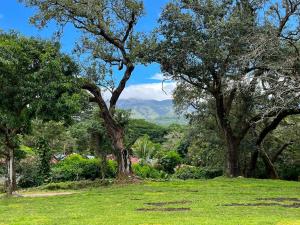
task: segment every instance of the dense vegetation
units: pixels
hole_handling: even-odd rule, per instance
[[[36,8],[36,13],[30,21],[40,29],[54,19],[60,27],[71,23],[82,35],[81,42],[76,44],[77,60],[61,52],[59,43],[26,37],[14,32],[0,32],[0,177],[5,177],[5,189],[10,196],[19,187],[30,187],[57,182],[70,182],[82,180],[113,179],[120,181],[137,181],[136,177],[158,179],[209,179],[224,175],[231,177],[247,177],[298,180],[300,173],[300,79],[300,35],[299,0],[283,1],[212,1],[182,0],[170,1],[162,11],[157,28],[151,33],[137,32],[136,25],[144,14],[143,1],[135,0],[101,1],[97,0],[81,1],[59,0],[21,0],[27,6]],[[137,64],[159,63],[165,77],[178,83],[173,95],[177,113],[186,115],[189,125],[172,124],[168,126],[157,125],[141,119],[133,119],[130,111],[118,109],[118,101]],[[112,93],[107,99],[103,96],[108,92]]]

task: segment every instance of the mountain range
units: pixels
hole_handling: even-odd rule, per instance
[[[120,99],[117,106],[118,108],[127,110],[131,110],[132,116],[132,118],[140,119],[144,119],[150,122],[151,122],[163,125],[168,125],[173,123],[186,124],[187,122],[183,116],[179,116],[175,113],[173,101],[171,99],[169,100],[165,100],[161,101],[153,100],[130,99]]]

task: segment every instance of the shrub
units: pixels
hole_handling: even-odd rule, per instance
[[[289,165],[282,168],[280,168],[279,173],[280,177],[283,179],[287,180],[291,180],[298,181],[300,176],[300,166],[295,164],[293,165]]]
[[[167,173],[172,174],[174,173],[174,168],[182,162],[182,159],[179,154],[175,151],[169,151],[166,155],[161,158],[158,163],[160,168]]]
[[[187,180],[185,179],[211,179],[222,175],[223,174],[222,170],[216,169],[200,168],[193,166],[183,165],[182,167],[178,168],[173,176],[175,178]]]
[[[22,188],[25,188],[37,186],[41,185],[44,181],[44,177],[40,175],[39,164],[35,157],[29,157],[31,158],[27,158],[21,161],[19,166],[18,171],[20,175],[20,178],[18,182],[18,186]]]
[[[0,183],[0,193],[5,193],[5,189],[4,184]]]
[[[134,174],[142,178],[153,178],[155,179],[166,178],[167,174],[166,174],[162,171],[160,171],[149,165],[135,164],[132,167]]]
[[[114,160],[109,160],[107,161],[106,176],[108,178],[115,178],[117,174],[118,166],[116,161]]]
[[[104,186],[108,185],[111,183],[109,182],[110,181],[97,179],[93,181],[89,180],[75,181],[71,181],[55,183],[50,183],[46,185],[42,186],[37,189],[41,190],[75,190],[87,188],[92,188]]]
[[[51,173],[51,177],[53,181],[73,181],[85,179],[89,179],[93,180],[100,177],[100,161],[97,159],[86,159],[81,156],[77,154],[73,154],[68,157],[53,167]]]

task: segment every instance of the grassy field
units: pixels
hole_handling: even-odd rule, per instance
[[[0,201],[0,224],[31,225],[43,225],[52,224],[63,225],[74,224],[91,225],[95,224],[112,225],[184,225],[265,225],[271,224],[280,225],[300,225],[300,182],[245,179],[233,179],[217,178],[212,180],[192,181],[148,182],[135,185],[119,185],[79,191],[71,195],[61,196],[7,199],[2,197]]]

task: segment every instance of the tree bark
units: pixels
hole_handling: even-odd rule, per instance
[[[274,179],[279,179],[279,177],[275,167],[274,166],[274,165],[271,160],[267,154],[264,150],[265,149],[260,149],[260,153],[266,168],[267,176],[268,174],[269,178]]]
[[[258,147],[256,147],[254,152],[252,152],[249,165],[249,168],[247,172],[247,177],[254,177],[255,175],[256,167],[259,154],[259,152],[257,148]]]
[[[255,174],[256,167],[260,149],[261,144],[268,134],[277,128],[281,121],[287,117],[287,116],[300,114],[300,108],[293,108],[289,109],[289,108],[283,110],[279,112],[271,112],[269,116],[267,116],[271,118],[274,117],[269,124],[267,124],[259,134],[257,139],[256,142],[256,149],[251,155],[251,159],[249,165],[249,169],[247,175],[249,177],[253,177]],[[267,162],[269,161],[265,158],[265,162],[269,165],[269,169],[273,170],[271,165]],[[276,177],[276,175],[273,171],[271,176],[272,176]],[[279,154],[287,147],[285,145]],[[271,159],[270,161],[272,165],[273,164]],[[256,116],[259,118],[262,116]],[[263,158],[264,157],[262,153]]]
[[[16,189],[16,179],[15,166],[14,153],[14,149],[12,148],[7,148],[8,152],[7,163],[7,176],[6,189],[7,195],[11,196]]]
[[[117,178],[121,180],[125,179],[129,179],[132,175],[130,156],[129,151],[125,148],[124,139],[124,131],[123,129],[114,118],[115,108],[118,99],[120,95],[125,87],[126,81],[129,79],[134,67],[133,65],[130,65],[125,72],[124,76],[120,82],[118,88],[114,91],[110,100],[110,104],[109,109],[102,96],[100,88],[94,84],[87,82],[82,85],[82,88],[87,90],[95,97],[90,100],[98,104],[100,111],[100,118],[104,121],[104,125],[108,135],[112,143],[112,146],[115,152],[117,158],[118,166],[118,173]]]
[[[227,152],[227,168],[226,172],[228,176],[232,177],[236,177],[240,175],[239,160],[239,145],[233,136],[227,134],[226,136]]]
[[[113,144],[114,149],[115,149],[118,165],[118,173],[117,177],[120,181],[121,180],[127,179],[132,176],[132,173],[131,164],[129,151],[125,148],[124,144],[124,140],[123,137],[124,137],[122,128],[118,130],[114,130],[112,133],[112,139],[114,139]]]
[[[230,106],[232,104],[232,100],[227,100],[225,105],[224,101],[225,103],[224,97],[221,91],[221,80],[217,78],[216,77],[215,82],[216,91],[214,95],[216,103],[216,115],[218,119],[218,123],[219,127],[223,134],[226,140],[225,141],[227,149],[226,158],[227,159],[226,172],[227,176],[232,177],[236,177],[240,175],[239,160],[239,147],[240,143],[239,139],[235,136],[232,130],[232,128],[228,119],[228,115]],[[230,96],[231,99],[234,96]]]

